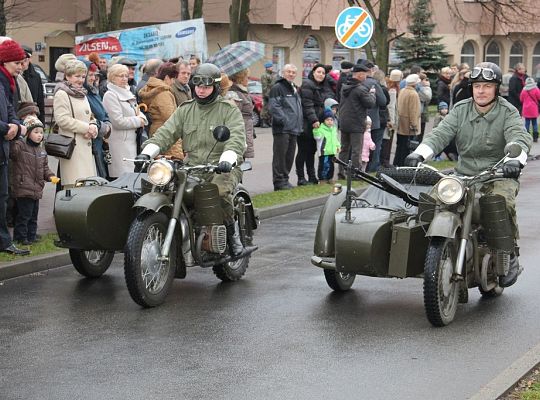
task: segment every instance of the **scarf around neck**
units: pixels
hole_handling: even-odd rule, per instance
[[[70,96],[77,98],[84,98],[87,94],[87,90],[82,87],[80,88],[76,88],[74,87],[66,81],[62,81],[62,82],[57,83],[54,93],[55,93],[61,90],[64,91]]]
[[[15,90],[15,80],[14,78],[5,67],[4,65],[0,65],[0,70],[8,79],[12,94]]]

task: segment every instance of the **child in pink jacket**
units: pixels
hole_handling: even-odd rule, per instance
[[[366,128],[364,134],[363,141],[363,145],[361,157],[362,163],[362,171],[366,172],[366,168],[369,161],[370,155],[370,151],[375,150],[376,146],[372,139],[371,134],[371,130],[372,122],[371,118],[367,115],[366,122]]]
[[[533,141],[538,142],[538,130],[537,119],[539,115],[540,91],[538,88],[534,79],[529,77],[525,80],[525,85],[520,95],[520,100],[522,104],[522,115],[525,119],[525,129],[529,132],[531,122],[533,129]]]

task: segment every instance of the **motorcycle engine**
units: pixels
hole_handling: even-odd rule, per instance
[[[204,237],[202,243],[202,250],[213,253],[222,254],[226,251],[227,240],[226,229],[224,225],[213,225],[205,228],[201,233]]]

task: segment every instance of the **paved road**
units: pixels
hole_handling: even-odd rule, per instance
[[[526,269],[518,283],[497,299],[482,300],[476,290],[471,290],[469,303],[459,307],[455,322],[444,329],[432,328],[425,318],[422,297],[422,282],[417,279],[395,280],[359,277],[352,291],[341,295],[332,293],[325,283],[322,272],[308,263],[319,209],[265,220],[257,235],[260,250],[255,254],[245,279],[235,284],[221,284],[209,270],[190,270],[186,280],[176,281],[166,304],[156,309],[142,310],[131,301],[124,284],[120,257],[105,277],[94,281],[82,279],[71,267],[2,282],[0,293],[0,398],[5,399],[293,399],[361,398],[366,399],[466,399],[540,341],[540,309],[537,305],[540,271],[537,267],[537,243],[539,235],[537,208],[540,191],[540,161],[531,162],[523,179],[519,201],[522,254],[521,259]]]

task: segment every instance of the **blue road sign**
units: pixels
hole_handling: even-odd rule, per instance
[[[361,48],[367,44],[371,38],[374,30],[374,24],[373,19],[368,12],[360,7],[349,7],[341,12],[336,20],[335,27],[336,36],[340,43],[344,46],[351,49],[356,49]]]

